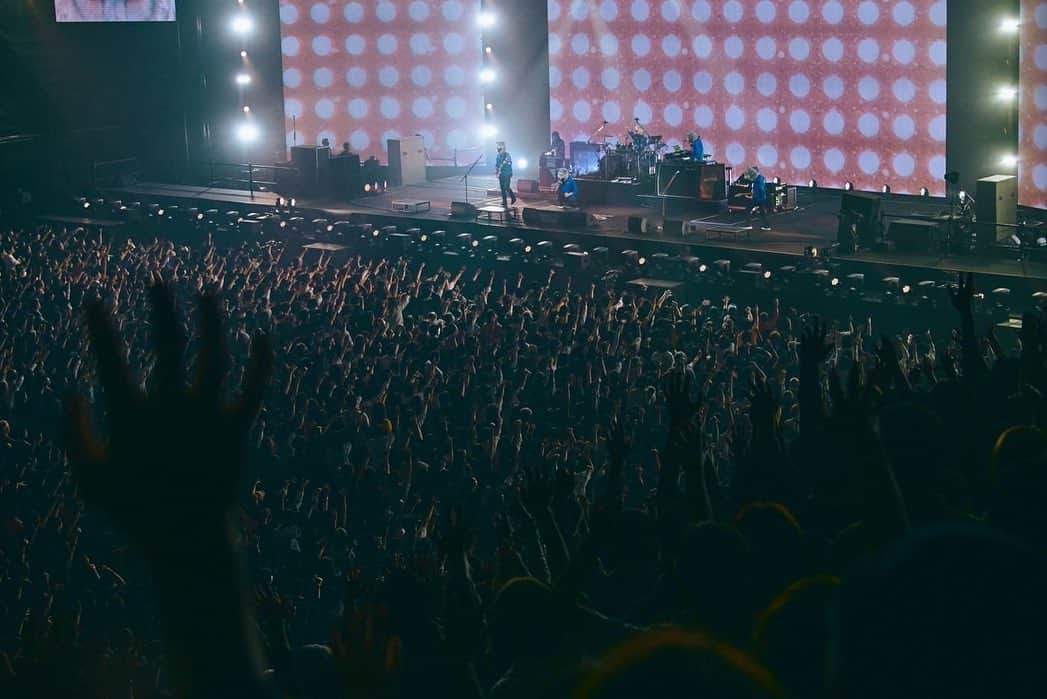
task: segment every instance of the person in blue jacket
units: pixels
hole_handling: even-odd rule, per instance
[[[688,139],[691,145],[691,155],[694,160],[700,163],[704,161],[705,154],[703,141],[700,136],[692,132],[693,133],[688,134]]]
[[[771,230],[768,219],[767,211],[768,197],[766,180],[757,166],[752,166],[746,172],[746,177],[752,185],[752,195],[753,207],[751,211],[752,214],[759,214],[761,221],[761,230],[766,231]]]
[[[512,164],[512,159],[507,150],[504,142],[497,142],[497,153],[495,165],[500,187],[503,207],[508,207],[507,197],[511,199],[511,203],[515,206],[517,199],[516,195],[511,188],[511,180],[513,175]]]
[[[578,184],[568,170],[561,168],[558,172],[559,185],[557,191],[558,203],[562,206],[568,206],[575,207],[579,205],[578,194]]]

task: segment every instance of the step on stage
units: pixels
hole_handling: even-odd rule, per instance
[[[662,250],[671,254],[699,256],[703,259],[733,258],[739,266],[749,260],[781,265],[794,264],[808,248],[827,249],[836,242],[842,192],[799,188],[796,209],[770,216],[772,231],[760,231],[744,212],[710,212],[707,204],[681,209],[676,201],[670,217],[664,217],[656,197],[651,209],[640,205],[583,203],[583,211],[556,207],[554,193],[518,193],[519,203],[508,212],[484,219],[450,217],[452,202],[468,202],[472,207],[502,211],[500,196],[489,196],[489,190],[498,191],[495,176],[470,176],[468,189],[459,177],[443,178],[346,201],[330,198],[297,197],[298,215],[335,221],[362,217],[378,226],[395,225],[404,229],[413,227],[523,238],[535,243],[542,240],[592,247],[604,246],[615,252],[635,248],[648,255]],[[934,251],[909,252],[894,250],[866,251],[834,257],[856,264],[870,265],[873,275],[906,268],[931,270],[939,275],[964,271],[1004,278],[1020,277],[1030,281],[1047,280],[1047,258],[1027,249],[1022,261],[1016,249],[996,249],[995,254],[952,256]],[[107,197],[215,208],[272,211],[278,195],[272,192],[248,192],[152,183],[143,183],[106,191]],[[886,217],[932,217],[950,211],[945,199],[892,195],[883,196],[881,211]]]

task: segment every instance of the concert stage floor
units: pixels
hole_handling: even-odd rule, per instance
[[[595,222],[587,228],[569,229],[524,224],[520,217],[504,221],[450,219],[451,201],[467,201],[477,206],[500,205],[495,176],[470,176],[468,191],[459,177],[440,179],[347,201],[330,198],[296,197],[300,215],[328,218],[333,221],[363,214],[379,225],[397,224],[427,228],[466,229],[480,236],[503,233],[535,242],[546,238],[559,243],[574,242],[590,247],[603,244],[613,251],[634,248],[647,255],[659,251],[686,253],[710,260],[722,257],[734,260],[736,264],[752,261],[783,265],[803,256],[806,247],[828,248],[835,241],[841,192],[799,188],[797,209],[771,216],[772,231],[766,232],[750,224],[745,214],[699,210],[670,212],[669,219],[695,220],[730,233],[665,234],[660,231],[665,218],[660,210],[638,207],[603,205],[586,209]],[[1039,287],[1038,281],[1047,281],[1047,258],[1030,255],[1020,262],[1017,250],[999,250],[991,255],[949,256],[939,254],[865,251],[849,255],[836,255],[835,259],[870,267],[870,272],[888,274],[893,270],[925,270],[938,274],[969,272],[1006,279],[1017,277]],[[157,202],[191,202],[216,208],[267,209],[275,206],[276,193],[256,191],[253,198],[245,191],[144,183],[111,191],[110,194]],[[949,208],[946,200],[885,194],[881,211],[886,216],[938,215]],[[518,211],[526,207],[548,207],[556,201],[551,193],[519,194]],[[647,234],[629,233],[627,220],[632,216],[648,218],[649,226]],[[393,211],[393,202],[429,202],[429,211]]]

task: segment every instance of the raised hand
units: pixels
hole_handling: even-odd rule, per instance
[[[832,344],[827,340],[829,327],[816,318],[802,332],[800,338],[800,358],[802,363],[811,366],[816,366],[826,361],[832,350]]]
[[[780,423],[781,413],[781,408],[773,395],[765,375],[761,372],[757,372],[753,377],[751,389],[751,407],[750,414],[754,432],[754,437],[759,438],[771,437],[776,434]]]
[[[272,367],[273,353],[266,336],[257,336],[252,344],[250,361],[240,398],[232,403],[223,402],[220,391],[228,362],[223,346],[220,314],[217,300],[212,295],[201,298],[201,347],[193,383],[187,387],[182,362],[185,343],[171,293],[161,285],[150,288],[157,359],[148,393],[139,391],[122,359],[126,354],[107,313],[98,302],[88,309],[88,327],[104,390],[110,436],[101,440],[92,424],[87,403],[74,397],[67,406],[66,435],[70,468],[84,498],[107,512],[150,555],[164,555],[169,549],[195,545],[190,531],[224,531],[224,516],[234,503],[245,454],[246,437],[259,410]]]
[[[684,429],[691,424],[701,405],[700,401],[696,402],[691,400],[691,376],[688,372],[676,370],[670,373],[666,378],[664,386],[668,409],[670,414],[670,430],[677,430]]]

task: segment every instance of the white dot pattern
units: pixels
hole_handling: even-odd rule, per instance
[[[896,193],[914,193],[926,185],[933,193],[944,193],[945,154],[946,0],[549,0],[552,128],[566,134],[592,132],[595,118],[612,122],[607,132],[621,139],[635,115],[645,122],[649,133],[680,141],[688,131],[700,131],[708,153],[734,166],[757,164],[770,175],[801,184],[816,178],[822,185],[839,187],[851,180],[858,189],[878,191],[886,181]],[[1037,122],[1027,129],[1028,147],[1036,147],[1036,127],[1046,148],[1047,64],[1037,71],[1041,99]],[[1047,198],[1047,165],[1043,167],[1041,198]],[[1046,0],[1022,0],[1043,7]],[[1047,59],[1047,45],[1038,49]],[[1047,8],[1038,12],[1047,20]]]
[[[296,118],[299,145],[319,143],[326,136],[336,147],[346,140],[362,155],[384,154],[387,138],[402,134],[422,133],[431,157],[450,158],[454,149],[478,146],[479,125],[483,123],[483,90],[477,78],[482,62],[481,34],[476,21],[480,0],[281,0],[280,9],[287,143],[292,144],[292,115]],[[572,71],[559,80],[580,90],[596,83],[599,72]],[[593,106],[586,104],[571,112],[581,115]],[[614,54],[619,46],[606,46]]]
[[[1042,0],[1022,0],[1020,95],[1019,201],[1022,205],[1047,209],[1047,3]]]

